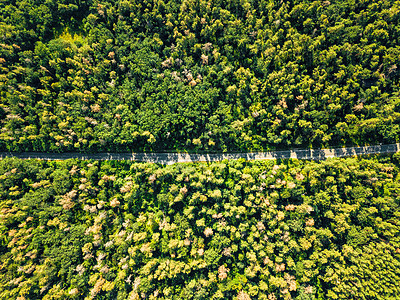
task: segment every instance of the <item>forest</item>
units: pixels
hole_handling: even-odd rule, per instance
[[[322,148],[400,142],[400,0],[339,0],[335,1],[285,0],[0,0],[0,151],[77,152],[243,152],[301,148]],[[331,299],[396,300],[400,293],[400,154],[327,159],[323,161],[291,160],[247,161],[243,159],[208,163],[186,163],[167,165],[127,161],[0,159],[0,299],[62,299],[137,300],[141,299],[326,300]]]
[[[118,1],[42,0],[2,0],[0,4],[0,151],[90,152],[107,151],[206,151],[211,152],[256,151],[302,147],[324,147],[398,142],[400,131],[399,65],[400,55],[400,1],[368,0],[313,1],[305,0],[122,0]]]
[[[318,162],[294,160],[270,161],[231,160],[214,163],[191,163],[166,166],[124,161],[87,161],[77,160],[55,161],[23,160],[8,158],[0,161],[0,299],[7,299],[233,299],[241,300],[371,299],[398,299],[400,284],[400,154],[392,155],[334,159]]]

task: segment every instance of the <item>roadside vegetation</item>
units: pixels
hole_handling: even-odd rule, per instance
[[[399,103],[400,12],[399,1],[298,1],[235,1],[176,0],[68,1],[17,0],[0,2],[0,150],[61,152],[68,151],[147,151],[170,150],[205,151],[256,151],[300,147],[323,147],[397,142],[400,131]]]
[[[266,299],[397,299],[400,292],[400,206],[399,154],[392,156],[362,158],[330,159],[320,162],[292,160],[278,161],[225,161],[218,163],[177,164],[169,166],[141,163],[106,161],[50,161],[6,159],[0,161],[0,299]]]

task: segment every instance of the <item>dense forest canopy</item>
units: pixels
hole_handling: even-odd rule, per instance
[[[243,160],[206,164],[178,164],[163,167],[153,164],[109,161],[105,162],[72,160],[55,162],[50,161],[7,159],[0,161],[0,299],[236,299],[240,300],[261,299],[271,300],[290,299],[397,299],[400,292],[400,155],[390,157],[331,159],[319,163],[295,160],[247,162]]]
[[[109,151],[255,151],[301,147],[324,147],[399,142],[400,126],[400,1],[214,0],[123,0],[117,1],[45,0],[1,0],[0,5],[0,151],[88,152]],[[327,160],[320,162],[293,160],[256,161],[234,160],[215,163],[191,163],[166,166],[125,161],[47,161],[7,158],[0,161],[0,299],[130,299],[223,299],[252,300],[399,299],[400,288],[400,154]]]
[[[324,147],[398,141],[400,130],[399,70],[400,50],[400,1],[344,1],[200,0],[137,0],[103,1],[5,0],[0,2],[0,149],[16,151],[153,151],[168,150],[247,151],[296,147]]]

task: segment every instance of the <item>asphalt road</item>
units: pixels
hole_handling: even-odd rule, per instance
[[[293,158],[311,160],[322,160],[331,157],[340,157],[384,153],[394,153],[400,151],[400,143],[395,144],[377,145],[358,147],[339,148],[327,149],[301,149],[281,151],[242,153],[199,154],[179,153],[87,153],[57,153],[25,152],[18,153],[10,152],[0,152],[0,159],[7,157],[15,157],[23,159],[63,160],[69,159],[96,160],[127,160],[165,164],[172,164],[180,162],[205,162],[220,161],[228,159],[233,160],[243,158],[247,160],[263,160],[284,159]]]

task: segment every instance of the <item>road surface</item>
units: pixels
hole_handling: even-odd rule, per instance
[[[71,153],[53,153],[31,152],[13,153],[15,152],[0,152],[0,159],[6,157],[15,157],[23,159],[63,160],[69,159],[96,160],[127,160],[165,164],[172,164],[180,162],[209,162],[227,160],[225,159],[234,160],[242,158],[249,160],[262,160],[285,159],[291,158],[311,160],[322,160],[331,157],[340,157],[384,153],[394,153],[400,151],[400,143],[395,144],[377,145],[358,147],[339,148],[327,149],[301,149],[281,151],[241,153],[200,154],[178,153]]]

